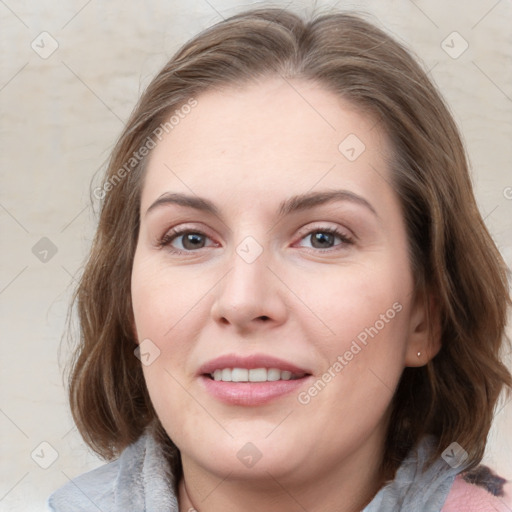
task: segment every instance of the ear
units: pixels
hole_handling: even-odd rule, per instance
[[[436,298],[430,293],[420,293],[414,302],[410,317],[409,332],[406,353],[405,365],[408,367],[418,367],[426,365],[437,354],[441,348],[441,325],[440,314]]]

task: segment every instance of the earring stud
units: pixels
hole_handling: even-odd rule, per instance
[[[421,357],[421,353],[419,350],[417,353],[418,358]]]

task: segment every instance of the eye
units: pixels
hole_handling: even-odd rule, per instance
[[[304,240],[310,238],[312,247],[314,249],[323,250],[330,249],[334,247],[339,247],[333,250],[338,250],[349,244],[353,244],[353,238],[346,233],[334,228],[326,227],[318,227],[311,231],[300,240]],[[341,243],[333,245],[336,238],[340,239]]]
[[[202,232],[197,230],[183,229],[179,230],[177,229],[167,232],[158,242],[159,247],[170,247],[170,251],[179,253],[184,252],[191,252],[197,249],[205,248],[205,240],[210,238]],[[181,247],[176,247],[172,245],[176,240],[181,242]]]
[[[180,253],[189,253],[206,247],[206,241],[211,240],[206,234],[199,230],[183,229],[174,229],[167,232],[158,242],[158,247],[169,247],[171,252]],[[339,250],[343,248],[347,245],[353,244],[353,238],[346,233],[334,228],[328,227],[319,227],[310,231],[300,239],[302,241],[310,237],[312,248],[320,251],[332,249]],[[173,245],[179,240],[181,247]],[[339,239],[341,243],[335,244],[335,239]]]

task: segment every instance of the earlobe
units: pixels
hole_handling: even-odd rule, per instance
[[[406,367],[418,367],[426,365],[429,361],[435,357],[441,348],[441,334],[439,309],[436,300],[432,294],[417,297],[410,319],[410,327],[405,362]]]

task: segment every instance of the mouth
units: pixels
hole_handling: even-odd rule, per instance
[[[202,374],[207,377],[208,377],[212,380],[224,382],[250,383],[253,382],[270,382],[296,380],[300,379],[311,374],[303,372],[297,373],[287,370],[282,370],[278,368],[264,368],[266,367],[247,369],[249,368],[238,368],[222,368],[215,369],[212,373]]]
[[[210,379],[227,382],[259,382],[296,379],[311,373],[308,369],[302,368],[295,364],[266,354],[252,354],[244,356],[235,354],[226,354],[209,361],[201,366],[198,371],[198,375],[205,375],[212,378]]]
[[[268,355],[258,354],[243,356],[228,354],[217,358],[201,366],[198,373],[203,389],[213,398],[229,405],[246,406],[260,406],[296,392],[309,381],[312,376],[311,372],[292,363]]]

